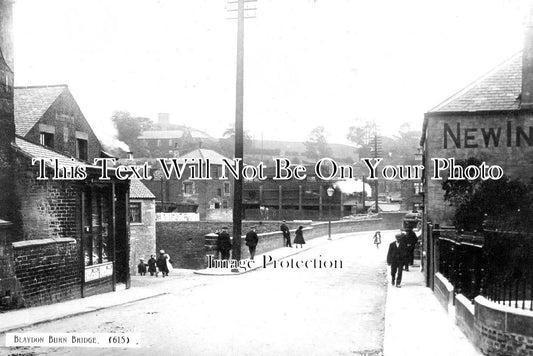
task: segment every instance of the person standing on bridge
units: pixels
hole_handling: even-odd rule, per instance
[[[290,236],[290,231],[287,225],[285,224],[286,222],[284,219],[280,227],[281,232],[282,231],[284,239],[285,239],[285,245],[286,247],[290,247],[292,248]]]
[[[303,244],[305,244],[305,241],[303,235],[303,226],[299,226],[295,233],[294,245],[295,243],[297,249],[298,246],[296,245],[300,245],[300,248],[303,248]]]
[[[387,257],[387,263],[391,268],[391,282],[393,286],[400,288],[401,284],[403,268],[406,260],[407,254],[405,243],[402,234],[395,234],[396,241],[392,242],[389,246]]]
[[[224,260],[228,260],[230,256],[230,252],[232,247],[232,244],[230,236],[228,232],[227,233],[228,228],[225,226],[222,228],[222,232],[218,233],[217,242],[217,248],[220,254],[221,259]]]

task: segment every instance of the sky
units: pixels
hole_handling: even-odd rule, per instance
[[[368,120],[376,120],[384,135],[393,135],[403,123],[410,122],[412,129],[421,129],[424,113],[521,49],[528,2],[520,0],[257,0],[256,18],[245,20],[244,101],[244,126],[254,138],[305,141],[314,126],[325,126],[329,142],[345,143],[349,127]],[[236,21],[231,19],[224,0],[17,0],[14,6],[15,56],[15,85],[67,84],[84,114],[101,140],[109,142],[114,131],[110,119],[114,110],[127,110],[133,115],[156,119],[159,112],[169,112],[171,122],[198,128],[218,138],[235,121]]]

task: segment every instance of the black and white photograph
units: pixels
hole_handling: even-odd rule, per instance
[[[533,356],[533,0],[0,0],[0,354],[9,356],[90,355],[266,356],[271,355],[449,356]]]

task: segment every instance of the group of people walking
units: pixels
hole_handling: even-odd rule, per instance
[[[147,271],[152,276],[158,277],[159,273],[164,277],[168,276],[171,271],[173,270],[172,262],[168,253],[163,250],[159,250],[159,255],[156,259],[156,255],[151,255],[151,256],[147,263],[145,263],[144,258],[140,258],[140,262],[137,266],[138,270],[138,273],[142,276],[146,275]]]
[[[224,226],[221,230],[216,232],[217,236],[217,250],[221,259],[226,260],[230,258],[230,252],[232,249],[232,241],[228,231],[228,227]],[[245,237],[245,242],[248,247],[250,255],[250,259],[254,260],[257,247],[259,240],[256,230],[256,226],[251,226]],[[284,219],[279,229],[283,232],[284,243],[286,247],[292,247],[290,231]],[[299,226],[295,233],[295,238],[293,243],[298,247],[302,248],[305,243],[305,240],[303,236],[303,226]]]
[[[290,231],[287,225],[285,220],[283,220],[280,229],[282,231],[285,242],[285,246],[287,247],[291,247],[292,249]],[[303,249],[303,244],[305,244],[305,240],[303,236],[303,226],[299,226],[295,233],[295,236],[294,243],[297,249],[299,244],[301,249],[302,247]]]
[[[402,275],[403,271],[409,271],[409,266],[414,263],[414,252],[416,244],[418,240],[417,237],[412,228],[408,228],[405,233],[400,233],[395,235],[396,240],[389,245],[387,256],[387,263],[391,268],[391,284],[399,288],[401,287]],[[379,234],[379,240],[382,238]],[[374,240],[376,240],[376,236],[375,234]]]

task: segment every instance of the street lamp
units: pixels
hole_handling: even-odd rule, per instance
[[[334,193],[335,189],[333,187],[329,187],[327,190],[327,194],[329,198],[328,211],[328,240],[331,240],[331,203],[332,197]]]

